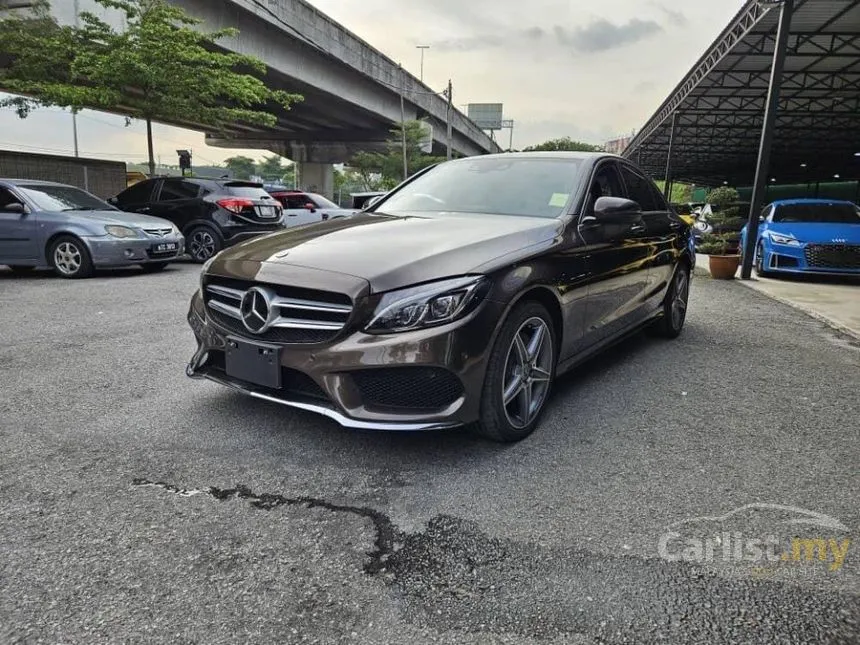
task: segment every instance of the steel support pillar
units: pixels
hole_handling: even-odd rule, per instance
[[[782,4],[774,54],[757,164],[755,180],[748,219],[746,239],[743,251],[741,278],[747,280],[751,278],[754,255],[757,243],[760,213],[762,209],[766,191],[775,124],[778,111],[783,72],[794,7],[794,0],[783,0]]]
[[[677,121],[677,110],[672,115],[671,128],[669,138],[669,144],[667,154],[664,189],[664,196],[668,202],[671,196],[671,166],[674,140]]]

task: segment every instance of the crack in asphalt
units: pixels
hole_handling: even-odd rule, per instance
[[[254,508],[269,511],[282,506],[303,507],[307,509],[324,509],[332,512],[347,513],[371,521],[376,535],[373,550],[367,553],[369,559],[364,566],[365,573],[373,575],[386,571],[386,562],[395,549],[402,534],[385,514],[371,508],[335,504],[323,499],[305,496],[297,497],[287,497],[279,494],[265,493],[256,494],[248,487],[237,484],[234,488],[226,489],[215,487],[209,487],[202,489],[186,489],[164,482],[138,478],[132,480],[132,485],[142,487],[155,487],[183,497],[190,497],[198,495],[205,495],[222,502],[237,499],[248,502]]]

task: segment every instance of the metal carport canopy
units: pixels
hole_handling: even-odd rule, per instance
[[[640,163],[653,177],[665,177],[671,138],[671,179],[705,185],[750,185],[754,179],[780,14],[777,4],[750,0],[632,141],[622,155]],[[856,179],[860,173],[860,89],[860,0],[796,0],[792,20],[775,130],[769,175],[779,183],[802,182],[834,178]]]

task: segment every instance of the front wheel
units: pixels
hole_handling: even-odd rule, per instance
[[[689,297],[690,277],[689,271],[685,265],[679,265],[671,283],[662,307],[663,311],[661,316],[652,327],[652,331],[659,336],[670,339],[678,338],[685,323]]]
[[[480,420],[476,426],[477,432],[485,437],[498,442],[517,442],[530,435],[536,427],[549,396],[554,378],[556,365],[556,337],[552,320],[545,307],[536,302],[528,301],[517,306],[504,323],[489,359],[480,408]]]
[[[755,267],[757,275],[761,277],[766,277],[769,272],[765,268],[765,253],[764,248],[762,243],[760,242],[757,247],[755,258]]]
[[[64,235],[53,241],[49,249],[48,257],[55,271],[61,278],[78,279],[91,277],[95,271],[88,249],[78,238],[68,235]]]

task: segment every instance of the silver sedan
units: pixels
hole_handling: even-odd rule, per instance
[[[0,264],[5,264],[17,272],[25,272],[48,264],[59,276],[67,278],[83,278],[91,276],[97,267],[141,265],[146,272],[158,272],[184,253],[184,238],[174,224],[161,218],[121,211],[91,194],[78,188],[62,184],[29,180],[0,180]]]

